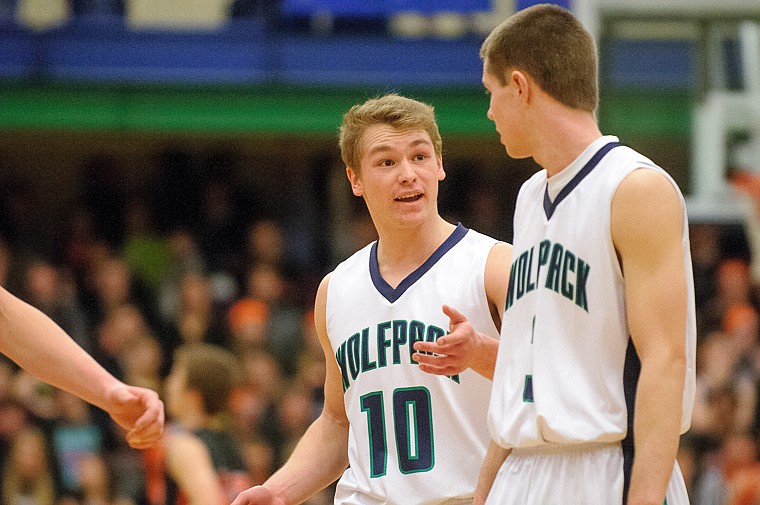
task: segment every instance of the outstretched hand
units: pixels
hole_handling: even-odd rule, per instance
[[[160,440],[163,432],[164,422],[164,406],[157,393],[153,390],[121,383],[110,392],[107,400],[105,409],[114,421],[121,427],[126,430],[125,438],[131,447],[137,449],[142,449],[150,447]]]
[[[443,311],[450,319],[449,329],[450,333],[439,338],[435,342],[419,341],[415,342],[414,348],[417,352],[413,354],[413,359],[419,363],[420,369],[428,373],[443,375],[455,375],[467,369],[476,366],[482,355],[484,338],[489,338],[476,332],[467,317],[452,307],[444,304]]]
[[[240,493],[232,503],[231,505],[285,505],[285,500],[279,497],[275,496],[273,492],[264,486],[259,485],[250,488]]]

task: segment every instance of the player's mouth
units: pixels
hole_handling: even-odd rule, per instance
[[[423,197],[423,193],[418,192],[400,197],[395,198],[395,201],[400,202],[406,203],[410,203],[415,202],[419,200]]]

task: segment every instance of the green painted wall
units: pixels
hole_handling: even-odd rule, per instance
[[[17,84],[0,86],[0,128],[115,130],[170,132],[254,132],[302,134],[335,132],[343,114],[353,104],[386,91],[328,88],[250,88],[133,87]],[[486,96],[478,89],[447,89],[443,90],[401,90],[405,94],[436,105],[440,128],[445,132],[460,134],[477,134],[492,133],[492,125],[485,115],[488,105]]]
[[[178,132],[328,134],[336,131],[343,113],[353,104],[388,91],[337,88],[275,87],[246,88],[224,87],[178,87],[36,84],[24,83],[10,84],[0,85],[0,129],[45,129],[153,132]],[[603,130],[623,136],[668,136],[688,138],[691,126],[691,98],[688,92],[617,90],[604,96],[599,116]],[[444,134],[479,135],[493,135],[493,126],[486,116],[488,99],[480,88],[402,89],[400,93],[435,104],[441,130]]]

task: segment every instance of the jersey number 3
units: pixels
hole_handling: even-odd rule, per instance
[[[423,387],[394,389],[392,396],[394,428],[399,468],[402,474],[430,471],[434,465],[434,447],[431,404],[429,391]],[[383,391],[376,391],[362,396],[360,400],[362,411],[367,413],[370,454],[371,478],[384,476],[387,470],[388,448],[385,421]]]

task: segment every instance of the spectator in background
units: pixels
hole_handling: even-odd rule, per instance
[[[738,303],[728,307],[723,316],[722,328],[731,338],[738,360],[736,373],[748,376],[754,379],[760,376],[760,343],[758,339],[760,326],[760,315],[755,307],[747,303]]]
[[[269,309],[266,303],[256,299],[244,298],[234,303],[228,311],[228,322],[230,333],[230,347],[237,355],[242,356],[248,351],[259,349],[268,348],[268,337],[267,333],[269,317]]]
[[[125,381],[131,384],[152,389],[160,393],[163,381],[161,373],[164,360],[160,343],[156,337],[149,333],[144,333],[132,342],[121,354],[121,364]]]
[[[748,261],[738,258],[724,258],[718,265],[716,275],[716,293],[698,309],[699,334],[704,335],[712,331],[721,329],[725,314],[729,307],[739,304],[748,304],[760,309],[760,292],[751,277],[750,265]]]
[[[51,428],[51,434],[52,450],[58,473],[57,480],[63,495],[75,496],[79,494],[82,485],[79,466],[85,457],[99,455],[103,449],[104,435],[103,430],[94,422],[87,404],[79,398],[63,391],[56,391],[54,398],[57,412],[59,416]]]
[[[77,300],[77,291],[72,279],[66,277],[64,273],[50,263],[43,260],[33,260],[27,265],[22,291],[24,299],[56,322],[79,345],[89,353],[93,349],[90,334],[90,330],[87,319]]]
[[[174,422],[166,432],[163,442],[165,453],[165,472],[168,479],[165,504],[186,503],[193,505],[227,505],[241,491],[250,485],[239,441],[233,437],[229,426],[230,398],[237,381],[239,362],[230,352],[220,347],[207,344],[191,343],[177,349],[172,368],[165,385],[165,395],[169,412]]]
[[[277,402],[277,414],[278,426],[282,434],[282,452],[281,457],[287,458],[291,455],[297,444],[311,424],[319,416],[319,411],[315,417],[312,405],[312,391],[307,385],[297,381],[291,381]]]
[[[132,346],[141,339],[151,335],[151,330],[141,311],[135,306],[131,304],[124,304],[113,308],[106,315],[105,319],[99,328],[96,348],[93,353],[96,359],[107,369],[117,377],[124,378],[125,374],[124,366],[125,355]]]
[[[263,348],[247,349],[241,356],[243,376],[241,383],[232,396],[232,409],[234,413],[236,431],[240,439],[248,443],[258,442],[271,448],[275,465],[279,466],[281,458],[282,435],[277,418],[277,408],[287,383],[279,362],[270,352]]]
[[[689,233],[694,273],[695,289],[695,303],[699,310],[707,301],[714,297],[717,289],[716,280],[716,274],[720,259],[720,226],[714,223],[695,223],[690,225]]]
[[[263,219],[253,222],[247,229],[245,248],[246,248],[246,264],[250,266],[258,263],[270,265],[276,268],[282,269],[286,269],[286,261],[282,228],[276,221],[269,219]]]
[[[157,231],[155,227],[153,211],[145,202],[137,200],[129,202],[124,213],[125,217],[124,236],[120,254],[126,261],[139,284],[145,288],[151,300],[155,300],[163,283],[168,275],[171,261],[170,245],[168,239]]]
[[[755,396],[755,381],[749,376],[738,374],[738,364],[741,357],[731,337],[724,332],[714,332],[702,339],[698,351],[698,358],[695,403],[692,419],[692,435],[700,438],[707,447],[716,447],[723,443],[728,433],[748,428],[746,419],[754,414]]]
[[[177,314],[168,324],[163,334],[163,351],[166,359],[166,366],[171,366],[171,358],[175,350],[183,344],[196,343],[207,343],[219,345],[225,347],[229,345],[229,334],[223,312],[214,307],[211,281],[209,277],[201,273],[189,272],[182,277],[179,286],[179,304]]]
[[[110,473],[106,462],[102,456],[98,454],[88,454],[82,457],[77,467],[77,472],[79,476],[78,501],[79,505],[117,505],[114,499]],[[118,505],[135,505],[133,501],[122,498]]]
[[[247,468],[252,480],[253,485],[263,484],[266,479],[270,477],[277,467],[276,462],[276,449],[271,443],[261,438],[252,438],[243,442],[243,455]]]
[[[157,311],[162,324],[166,324],[178,315],[180,303],[180,286],[183,278],[188,274],[201,274],[207,271],[207,266],[195,236],[186,228],[177,227],[168,235],[169,259],[169,265],[167,273],[159,290],[157,301]]]
[[[677,458],[678,463],[682,471],[692,505],[725,505],[725,486],[723,474],[715,451],[706,457],[703,445],[698,439],[688,434],[682,437]]]
[[[286,291],[287,283],[278,267],[265,263],[256,263],[249,268],[245,296],[253,300],[258,300],[266,304],[268,316],[266,331],[267,345],[275,357],[280,361],[284,372],[289,378],[294,375],[298,357],[302,348],[303,337],[302,330],[302,310],[288,299]]]
[[[15,436],[27,426],[30,420],[30,415],[27,409],[17,400],[11,395],[5,395],[0,400],[0,463],[8,460],[11,447]],[[2,371],[1,379],[7,379],[10,384],[12,375],[6,373],[6,369],[11,367],[1,367],[2,363],[0,360],[0,371]]]
[[[723,466],[726,490],[726,498],[725,505],[755,505],[760,502],[760,462],[758,458],[758,448],[756,439],[745,432],[734,432],[726,440],[722,451],[723,461]]]
[[[29,426],[17,433],[12,442],[8,458],[3,461],[2,482],[2,496],[4,505],[54,505],[56,496],[53,473],[49,465],[49,452],[47,442],[41,429]]]
[[[88,280],[91,291],[94,295],[90,309],[90,319],[93,325],[98,326],[107,316],[113,310],[128,304],[136,306],[147,320],[153,321],[151,301],[134,277],[133,273],[124,258],[120,257],[109,250],[103,250],[92,261]]]

